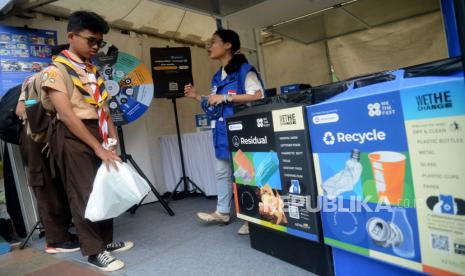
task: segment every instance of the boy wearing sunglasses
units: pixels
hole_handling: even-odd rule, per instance
[[[113,242],[113,220],[94,222],[85,219],[84,214],[97,170],[102,161],[107,167],[116,166],[116,162],[122,162],[116,153],[116,146],[107,147],[109,139],[116,141],[116,132],[107,105],[108,93],[105,88],[103,80],[90,60],[105,43],[102,36],[110,30],[108,24],[98,15],[92,12],[79,11],[71,14],[69,18],[67,37],[70,45],[68,50],[63,51],[54,59],[54,63],[60,63],[66,70],[66,74],[56,66],[50,66],[42,75],[42,90],[47,93],[57,113],[58,121],[50,138],[50,147],[60,172],[68,198],[73,219],[79,237],[81,251],[84,256],[88,256],[88,263],[104,271],[115,271],[124,267],[124,263],[112,256],[111,252],[125,251],[133,247],[133,242]],[[68,91],[67,83],[72,80],[72,91]]]

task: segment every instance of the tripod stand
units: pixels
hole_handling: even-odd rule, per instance
[[[188,183],[189,183],[194,187],[193,191],[198,190],[202,195],[206,196],[205,192],[197,186],[197,184],[193,181],[187,176],[186,177],[185,169],[183,153],[179,123],[177,109],[176,101],[176,97],[172,97],[171,99],[173,104],[176,125],[177,137],[180,155],[181,165],[182,171],[182,175],[180,179],[174,189],[171,193],[170,197],[168,198],[168,202],[170,202],[174,194],[181,184],[182,183],[183,183],[184,193],[186,196],[189,194],[189,188]]]
[[[143,172],[132,157],[131,155],[126,153],[125,145],[124,140],[123,131],[121,126],[117,126],[117,130],[119,139],[120,146],[121,156],[120,156],[123,162],[127,162],[128,159],[129,161],[135,169],[147,182],[150,187],[152,192],[157,198],[162,205],[166,210],[170,216],[174,216],[175,214],[158,192]],[[139,204],[133,207],[129,210],[131,214],[134,214],[140,206],[141,205],[143,200],[139,203]]]
[[[27,244],[29,240],[32,236],[34,232],[34,231],[38,230],[42,230],[39,235],[39,237],[43,237],[44,235],[43,229],[44,230],[43,226],[40,226],[41,222],[40,218],[35,224],[32,230],[31,229],[24,241],[20,244],[19,249],[24,249]]]

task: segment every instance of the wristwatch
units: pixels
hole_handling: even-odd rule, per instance
[[[228,103],[232,102],[233,99],[231,94],[227,94],[227,101]]]

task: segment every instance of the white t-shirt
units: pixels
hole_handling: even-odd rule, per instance
[[[262,93],[262,98],[264,98],[264,91],[263,87],[261,83],[258,79],[258,77],[256,73],[252,71],[251,71],[247,73],[245,81],[245,88],[246,94],[253,95],[255,95],[256,91],[260,90]],[[223,67],[222,69],[221,80],[224,80],[227,76],[227,74]]]

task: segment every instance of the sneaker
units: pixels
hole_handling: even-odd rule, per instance
[[[118,270],[124,267],[124,262],[121,261],[117,259],[113,256],[107,251],[105,251],[99,254],[95,255],[93,255],[88,257],[88,262],[90,265],[95,267],[101,270],[106,272],[110,272]]]
[[[130,241],[125,241],[123,242],[113,242],[107,245],[106,246],[106,250],[109,252],[121,252],[126,251],[134,247],[134,243]]]
[[[45,252],[51,254],[62,253],[75,252],[80,250],[80,247],[79,242],[73,241],[65,241],[67,242],[53,243],[46,244],[45,248]]]
[[[201,221],[209,223],[219,223],[228,224],[230,220],[230,216],[229,215],[221,214],[220,212],[216,211],[212,213],[205,213],[201,212],[197,213],[197,216]]]
[[[238,233],[240,235],[249,235],[249,224],[250,223],[246,222],[239,228]]]

